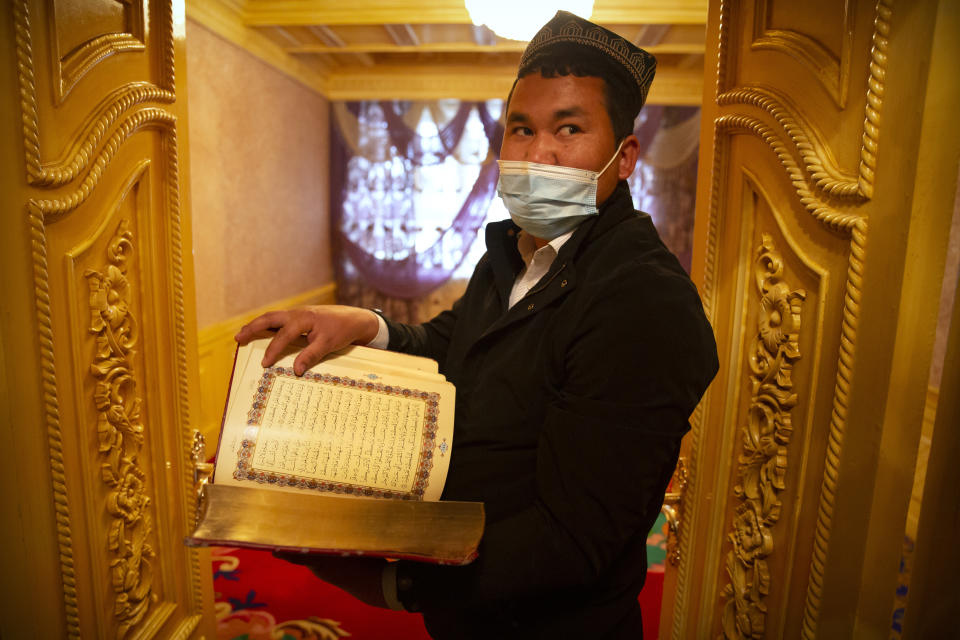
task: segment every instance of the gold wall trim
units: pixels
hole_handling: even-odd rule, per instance
[[[853,211],[845,212],[836,209],[816,196],[807,186],[805,177],[782,139],[774,133],[770,127],[755,118],[741,115],[725,115],[716,119],[716,125],[719,129],[727,131],[752,133],[768,144],[777,156],[786,171],[803,206],[819,221],[833,230],[848,232],[862,218],[862,214]]]
[[[862,140],[860,172],[862,189],[867,198],[872,198],[874,179],[874,171],[876,167],[876,154],[879,135],[880,117],[884,91],[884,83],[886,72],[888,38],[891,26],[892,0],[878,0],[872,38],[870,69],[865,119]]]
[[[745,87],[718,95],[717,101],[718,105],[747,104],[760,108],[774,118],[787,134],[792,144],[794,153],[802,158],[804,170],[818,191],[842,201],[857,203],[864,201],[862,179],[858,180],[856,176],[844,173],[833,160],[813,127],[799,116],[796,111],[787,106],[787,99],[768,89],[757,87]]]
[[[868,232],[868,219],[859,206],[873,197],[874,174],[879,138],[893,0],[876,0],[869,65],[864,125],[861,137],[860,160],[856,178],[831,176],[823,159],[830,158],[828,147],[810,156],[801,149],[812,135],[787,107],[782,113],[775,113],[786,101],[768,102],[755,87],[728,87],[734,79],[728,66],[735,65],[738,52],[730,50],[731,0],[718,0],[717,35],[716,97],[721,112],[714,118],[713,145],[713,173],[709,187],[710,202],[706,216],[703,301],[707,317],[714,323],[719,312],[717,302],[719,237],[723,225],[721,203],[729,179],[727,168],[720,162],[727,156],[733,135],[744,133],[757,136],[775,152],[805,209],[828,228],[850,238],[839,331],[839,345],[830,420],[806,590],[800,636],[807,640],[817,637],[840,466],[846,432],[856,348]],[[684,560],[690,557],[694,542],[687,528],[680,535],[681,565],[677,573],[677,593],[671,634],[674,639],[685,638],[690,596],[686,592],[697,588],[690,581],[694,571]],[[702,499],[697,472],[704,456],[701,423],[693,422],[690,491],[693,499]],[[759,120],[728,108],[735,104],[752,104],[771,117],[769,127],[762,115]],[[700,612],[708,614],[714,603],[701,603]],[[790,137],[785,143],[770,126]],[[709,401],[709,388],[703,402]]]
[[[726,599],[722,617],[724,638],[760,638],[766,631],[766,599],[772,580],[766,559],[775,551],[774,527],[780,518],[781,504],[779,493],[784,489],[789,445],[793,430],[791,411],[798,402],[791,376],[793,365],[801,357],[798,340],[801,321],[801,305],[807,294],[802,290],[792,290],[783,280],[783,260],[770,235],[764,233],[756,254],[754,268],[755,282],[760,298],[756,315],[757,327],[752,354],[749,359],[751,399],[742,433],[742,448],[738,460],[738,481],[733,490],[738,502],[728,538],[733,548],[726,554],[726,569],[729,581],[720,594]]]
[[[236,345],[233,338],[240,328],[254,318],[268,311],[318,304],[334,304],[336,296],[336,284],[329,283],[320,287],[288,297],[242,313],[198,330],[198,357],[200,374],[200,417],[198,429],[205,438],[209,451],[214,451],[219,437],[222,416]]]
[[[433,0],[427,3],[416,0],[383,0],[366,2],[362,14],[349,4],[325,2],[319,3],[312,0],[248,0],[243,7],[244,22],[250,26],[301,25],[323,24],[333,26],[347,24],[429,24],[434,23],[471,24],[469,15],[462,0]],[[665,23],[688,24],[699,24],[704,22],[708,4],[707,0],[674,0],[667,4],[660,0],[599,0],[590,19],[603,24]]]
[[[847,276],[839,359],[825,468],[820,501],[804,622],[804,638],[814,639],[822,594],[821,588],[833,515],[833,506],[844,434],[859,314],[859,304],[866,247],[867,220],[861,214],[840,212],[820,203],[808,190],[801,171],[781,140],[763,122],[746,116],[729,115],[716,118],[713,133],[714,161],[708,222],[702,298],[705,312],[711,323],[715,323],[717,311],[715,299],[720,217],[719,205],[727,179],[727,172],[719,161],[725,156],[732,135],[739,133],[752,133],[768,144],[786,169],[805,208],[826,226],[836,231],[851,234],[851,251]],[[690,532],[696,528],[696,510],[691,510],[691,517],[680,532],[679,543],[681,557],[677,577],[677,593],[673,621],[672,638],[684,638],[686,623],[688,581],[692,568],[686,560],[691,554],[692,538]],[[698,468],[701,463],[702,419],[695,414],[692,420],[691,465],[687,489],[693,500],[698,494]],[[707,406],[712,393],[709,388],[696,411]]]
[[[516,67],[510,64],[497,67],[391,67],[383,65],[370,68],[350,67],[332,73],[327,77],[324,94],[330,100],[401,99],[443,99],[454,95],[463,100],[505,99],[516,77]],[[703,73],[696,69],[683,70],[663,69],[658,73],[647,100],[647,104],[700,105],[703,94]]]
[[[31,228],[35,291],[46,419],[51,461],[51,468],[64,589],[64,596],[69,638],[79,637],[80,628],[67,491],[65,481],[53,345],[53,332],[46,250],[46,223],[74,209],[88,197],[98,182],[89,175],[81,188],[64,198],[55,200],[30,200],[28,204],[28,222]],[[175,131],[171,125],[163,139],[166,156],[167,210],[171,213],[167,239],[171,253],[173,308],[175,332],[175,357],[178,397],[177,409],[184,439],[193,431],[190,421],[183,274],[182,219],[179,203],[179,170]],[[143,109],[143,118],[131,117],[124,123],[130,126],[119,129],[111,140],[117,139],[114,147],[109,146],[98,159],[95,169],[102,171],[124,139],[145,123],[173,124],[176,118],[160,109]],[[193,551],[189,558],[191,594],[195,608],[202,611],[202,579],[199,555]],[[182,458],[184,487],[192,487],[189,441],[183,439]],[[181,496],[187,514],[195,511],[196,496],[189,489]],[[157,118],[157,111],[165,117]]]
[[[516,76],[516,66],[505,65],[499,68],[473,67],[452,68],[422,67],[416,68],[379,66],[370,68],[351,68],[347,71],[332,73],[327,77],[324,94],[330,100],[405,99],[432,99],[449,98],[452,94],[463,100],[484,100],[498,98],[505,99]]]

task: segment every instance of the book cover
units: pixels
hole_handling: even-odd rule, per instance
[[[433,360],[362,347],[350,347],[329,356],[299,377],[293,373],[293,361],[301,345],[294,345],[271,367],[260,366],[269,337],[238,347],[219,443],[212,483],[202,494],[197,528],[187,544],[227,544],[326,553],[378,555],[448,563],[464,563],[474,558],[483,528],[483,506],[479,503],[439,502],[452,451],[455,388],[440,375]]]

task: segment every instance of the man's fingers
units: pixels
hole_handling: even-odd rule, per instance
[[[308,369],[319,362],[330,351],[328,342],[318,335],[318,332],[314,331],[307,337],[310,341],[307,347],[304,348],[294,361],[294,371],[296,375],[300,376]]]
[[[300,314],[291,313],[286,323],[283,324],[268,345],[265,351],[261,366],[266,367],[272,366],[281,356],[284,350],[292,341],[296,339],[309,329],[309,319]]]
[[[267,330],[277,330],[265,350],[261,365],[267,367],[274,365],[283,355],[288,346],[303,334],[307,335],[308,346],[294,359],[294,372],[300,376],[329,353],[357,341],[368,342],[374,338],[380,323],[371,311],[335,306],[306,307],[288,311],[274,311],[263,314],[244,326],[234,337],[240,345],[246,345],[253,339],[268,335]]]
[[[286,320],[288,312],[272,311],[261,315],[242,327],[239,332],[235,335],[235,339],[240,345],[245,345],[265,331],[283,326]]]

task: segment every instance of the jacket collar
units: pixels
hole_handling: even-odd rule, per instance
[[[566,281],[563,293],[573,289],[572,285],[575,280],[574,262],[579,254],[596,239],[637,213],[634,209],[628,185],[625,181],[621,181],[607,200],[600,206],[598,215],[590,217],[579,226],[569,240],[562,246],[544,279],[548,281],[563,268]],[[517,248],[518,226],[508,219],[487,225],[485,241],[490,255],[495,284],[504,311],[517,276],[525,265]]]
[[[598,215],[590,217],[579,226],[571,237],[563,246],[558,254],[558,258],[570,259],[579,254],[581,248],[631,216],[638,214],[634,209],[628,185],[625,181],[621,181],[607,200],[600,206]],[[485,238],[487,249],[491,254],[495,268],[495,274],[498,290],[508,283],[508,291],[524,265],[516,246],[517,234],[521,229],[511,220],[507,219],[487,225]]]
[[[557,260],[573,260],[587,246],[595,239],[603,235],[622,222],[637,213],[634,208],[628,185],[625,181],[620,181],[614,191],[600,207],[598,215],[589,218],[579,226],[570,239],[560,250]]]

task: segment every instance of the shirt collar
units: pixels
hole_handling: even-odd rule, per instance
[[[576,228],[551,240],[545,246],[538,250],[535,243],[534,237],[522,230],[518,232],[517,239],[517,248],[525,265],[529,266],[534,255],[537,251],[546,249],[549,247],[555,255],[559,253],[560,249],[570,238],[576,230]]]

